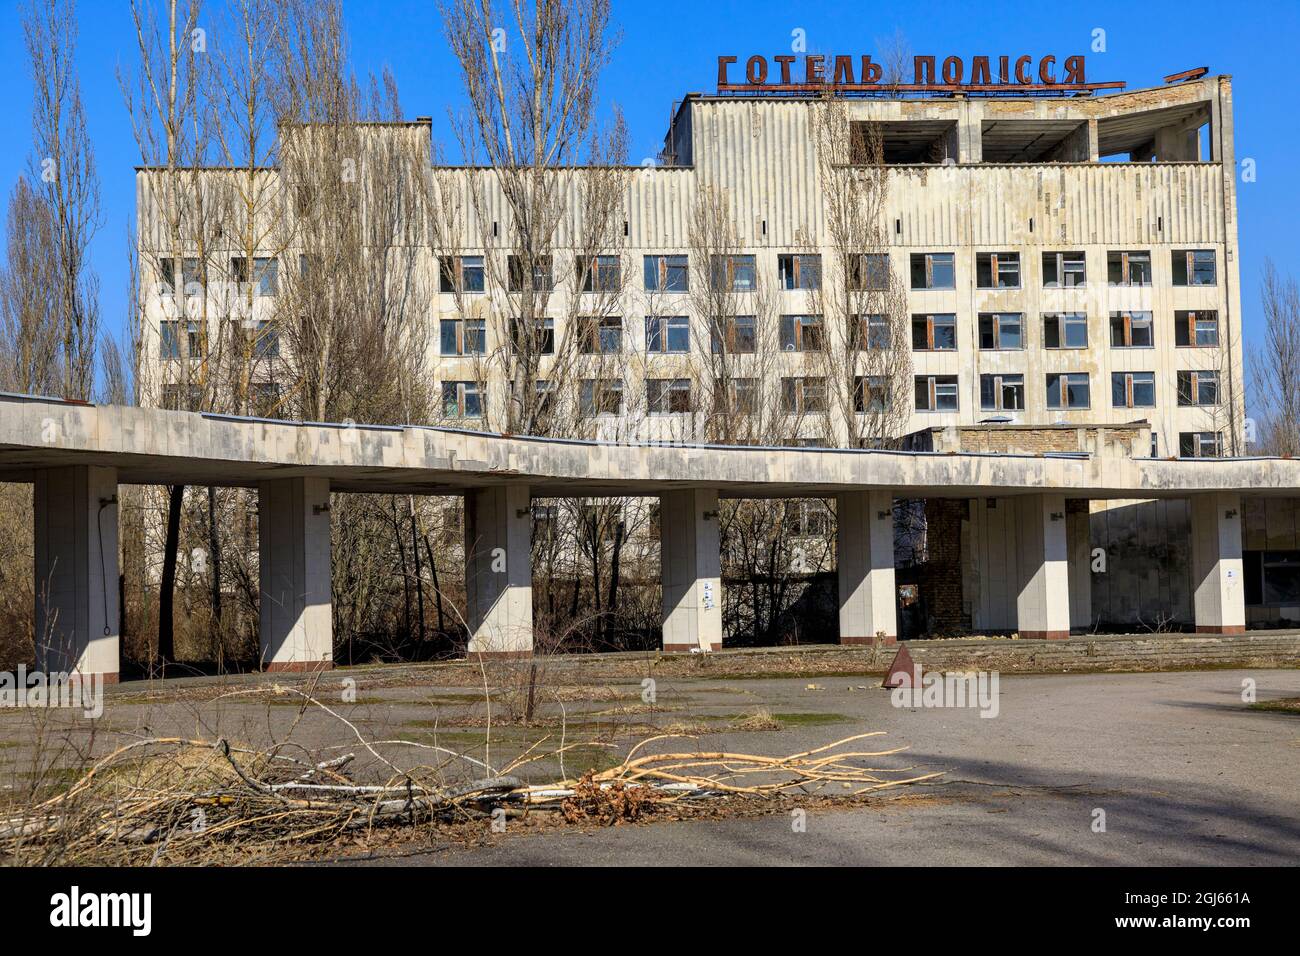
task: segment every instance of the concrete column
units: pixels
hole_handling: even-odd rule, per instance
[[[1017,599],[1017,630],[1021,637],[1027,639],[1063,639],[1069,637],[1070,613],[1067,520],[1064,494],[1021,495],[1014,499],[1019,587]]]
[[[69,466],[36,470],[34,484],[35,634],[37,668],[47,674],[66,673],[101,674],[106,683],[116,683],[119,671],[119,606],[117,473],[115,467]]]
[[[530,491],[528,485],[508,485],[474,490],[467,494],[465,508],[465,534],[467,621],[470,633],[468,653],[502,657],[529,657],[533,649],[533,624],[531,578],[531,531],[532,523]]]
[[[663,650],[667,652],[688,652],[693,649],[718,650],[722,645],[719,513],[718,493],[714,490],[691,489],[664,493],[660,499],[661,576],[663,597]]]
[[[333,667],[330,526],[330,495],[328,478],[287,478],[259,482],[260,651],[263,668],[268,671],[309,671]]]
[[[896,643],[897,629],[893,521],[893,495],[888,491],[842,493],[837,496],[837,571],[838,575],[840,644],[869,644],[882,635],[884,643]]]
[[[1242,577],[1242,531],[1240,494],[1235,492],[1197,494],[1190,499],[1195,630],[1199,633],[1241,634],[1245,631],[1244,587]]]
[[[1080,508],[1067,512],[1067,538],[1069,558],[1068,582],[1070,605],[1070,630],[1085,631],[1092,629],[1093,620],[1091,594],[1092,582],[1091,514],[1088,501],[1083,501]]]

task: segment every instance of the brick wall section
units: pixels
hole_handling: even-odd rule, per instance
[[[904,446],[917,450],[1036,454],[1086,452],[1102,456],[1144,457],[1150,453],[1150,425],[1144,422],[1124,425],[1036,426],[1010,425],[989,425],[936,428],[909,436]]]
[[[969,632],[971,625],[970,619],[963,609],[962,558],[962,525],[968,516],[968,502],[963,499],[927,499],[925,503],[927,559],[920,581],[921,595],[926,612],[928,633],[933,636],[947,636]]]

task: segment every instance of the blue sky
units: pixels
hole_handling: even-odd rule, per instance
[[[674,102],[688,91],[712,91],[718,54],[786,53],[793,29],[806,31],[809,52],[870,53],[900,30],[917,54],[974,56],[1031,53],[1037,55],[1087,53],[1089,80],[1126,80],[1130,89],[1161,84],[1162,75],[1203,65],[1233,76],[1237,159],[1254,159],[1258,180],[1238,185],[1245,341],[1258,341],[1261,332],[1257,288],[1264,256],[1271,256],[1282,271],[1300,275],[1296,157],[1300,154],[1300,113],[1294,109],[1294,38],[1300,34],[1300,4],[1215,4],[1204,0],[1134,3],[925,3],[880,5],[840,0],[804,4],[769,0],[702,2],[613,0],[614,18],[623,36],[603,85],[603,99],[620,104],[630,125],[632,162],[657,152]],[[102,279],[101,302],[105,324],[117,333],[126,315],[128,237],[134,200],[132,169],[139,159],[114,71],[135,62],[135,42],[126,0],[79,0],[79,67],[102,184],[105,221],[93,247],[93,262]],[[355,68],[361,74],[387,65],[395,72],[407,116],[433,115],[436,135],[446,138],[446,114],[460,97],[456,71],[444,44],[434,0],[344,0]],[[29,155],[31,86],[16,2],[9,0],[0,16],[0,64],[6,93],[0,130],[0,188],[6,198]],[[1090,52],[1094,29],[1106,30],[1106,53]]]

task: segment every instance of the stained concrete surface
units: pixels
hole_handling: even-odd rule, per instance
[[[855,679],[821,679],[824,690],[808,690],[804,681],[744,681],[745,689],[770,707],[844,714],[849,722],[765,735],[787,752],[861,729],[886,729],[890,739],[911,743],[910,762],[921,768],[947,770],[947,783],[907,789],[858,809],[808,813],[805,832],[795,832],[790,815],[623,826],[596,831],[496,837],[492,846],[430,852],[380,861],[408,865],[830,865],[1071,864],[1096,865],[1285,865],[1300,862],[1300,717],[1248,709],[1242,703],[1242,680],[1254,679],[1260,700],[1300,695],[1300,671],[1272,670],[1136,675],[1033,676],[1002,678],[1000,716],[988,719],[971,710],[895,709],[882,690],[847,690]],[[1094,832],[1097,809],[1105,812],[1105,832]]]

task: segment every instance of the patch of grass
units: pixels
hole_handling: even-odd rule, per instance
[[[1249,705],[1249,709],[1261,711],[1296,715],[1300,715],[1300,697],[1295,698],[1283,698],[1267,701],[1260,701]]]
[[[731,729],[744,732],[773,731],[780,730],[783,725],[769,710],[760,707],[750,714],[734,716],[731,721]]]
[[[735,673],[711,675],[713,679],[734,681],[751,680],[801,679],[806,680],[849,677],[862,678],[878,675],[885,672],[886,668],[882,667],[878,671],[870,672],[858,670],[796,671],[782,671]]]
[[[831,724],[848,722],[853,719],[843,714],[818,712],[786,712],[771,715],[784,726],[819,726]]]

